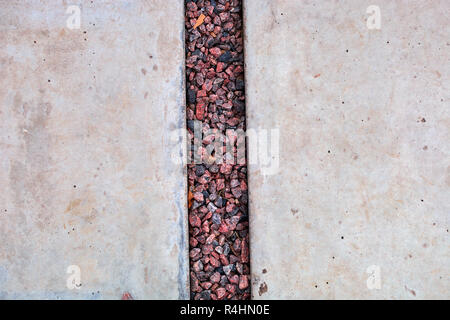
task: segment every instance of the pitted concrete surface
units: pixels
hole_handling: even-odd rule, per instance
[[[78,1],[81,14],[80,29],[68,29],[66,21],[73,13],[65,13],[70,4],[65,1],[0,1],[0,186],[0,299],[30,298],[51,299],[120,299],[126,291],[136,299],[188,299],[187,217],[185,168],[170,161],[170,154],[180,154],[180,144],[170,139],[170,132],[185,125],[184,100],[183,1]],[[79,266],[81,273],[80,289],[69,289],[66,285],[68,277],[67,268],[72,265]]]
[[[260,165],[249,164],[249,179],[252,291],[255,299],[355,299],[359,298],[378,299],[450,298],[449,219],[450,176],[449,149],[450,133],[449,94],[450,90],[449,35],[448,1],[316,1],[259,1],[245,0],[245,7],[247,107],[249,129],[280,129],[279,172],[264,175]],[[381,29],[368,29],[366,9],[373,4],[379,5],[381,16]],[[258,152],[250,146],[250,157]]]

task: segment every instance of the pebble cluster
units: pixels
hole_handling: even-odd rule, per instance
[[[191,298],[202,300],[244,300],[250,298],[250,281],[248,219],[247,170],[245,162],[238,161],[232,164],[205,161],[201,164],[188,164],[189,225]],[[215,129],[225,135],[227,129],[245,129],[245,111],[243,45],[241,6],[241,0],[187,0],[185,22],[186,36],[187,127],[190,134],[194,135],[194,121],[202,121],[202,130]],[[202,145],[206,146],[212,142],[208,137],[202,139]]]

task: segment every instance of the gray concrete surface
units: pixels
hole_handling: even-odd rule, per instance
[[[449,1],[343,1],[245,0],[246,66],[248,127],[255,130],[278,128],[280,136],[279,169],[273,174],[264,173],[259,164],[249,164],[249,174],[252,287],[254,299],[343,299],[381,299],[450,298],[449,220],[450,206],[450,130],[449,91],[450,57],[449,53],[450,23],[448,15],[450,5]],[[365,20],[374,13],[365,11],[372,3],[380,7],[381,29],[369,29]],[[249,155],[259,152],[250,146]]]
[[[183,1],[75,1],[80,8],[80,29],[73,29],[74,23],[65,23],[73,12],[65,13],[71,3],[64,1],[13,1],[1,0],[0,5],[0,236],[0,299],[32,298],[49,299],[120,299],[126,291],[136,299],[169,299],[188,298],[186,181],[184,168],[169,161],[169,155],[181,147],[171,140],[169,134],[173,129],[185,127],[184,100]],[[80,273],[79,289],[70,289],[65,285],[69,277],[75,276],[72,265],[79,266]]]

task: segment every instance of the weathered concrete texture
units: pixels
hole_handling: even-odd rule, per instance
[[[258,165],[249,165],[251,252],[253,294],[255,299],[332,298],[406,299],[413,298],[450,298],[449,220],[450,206],[450,115],[449,106],[450,92],[449,17],[450,3],[446,1],[376,1],[381,11],[381,30],[369,30],[366,25],[366,9],[373,1],[246,1],[245,2],[246,64],[248,128],[280,128],[280,166],[277,174],[264,176]],[[368,269],[376,278],[379,266],[381,287],[370,290],[367,285]]]
[[[174,128],[182,128],[185,122],[184,103],[183,1],[79,1],[81,10],[81,28],[72,30],[66,27],[68,2],[64,1],[0,1],[0,186],[0,298],[101,299],[118,299],[127,291],[136,299],[175,299],[188,297],[187,221],[185,169],[169,160],[169,155],[178,153],[179,144],[171,142],[169,134]],[[81,288],[70,290],[66,287],[67,267],[76,264],[81,268]]]

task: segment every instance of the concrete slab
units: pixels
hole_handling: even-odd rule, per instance
[[[279,129],[279,171],[264,172],[259,164],[249,164],[250,227],[253,294],[255,299],[355,299],[360,298],[379,299],[450,298],[449,216],[450,176],[449,49],[450,23],[448,15],[449,1],[376,1],[381,17],[381,29],[376,29],[376,7],[366,11],[373,1],[331,1],[245,0],[247,106],[249,130]],[[249,150],[250,158],[259,152],[250,145]]]
[[[182,147],[169,138],[174,129],[184,127],[184,33],[183,1],[77,1],[80,14],[80,28],[77,29],[77,10],[64,1],[28,1],[0,1],[0,186],[0,299],[32,298],[55,299],[120,299],[126,291],[136,299],[185,299],[189,298],[188,281],[186,183],[185,168],[169,160],[169,155]],[[80,287],[71,289],[66,284],[67,280]]]

